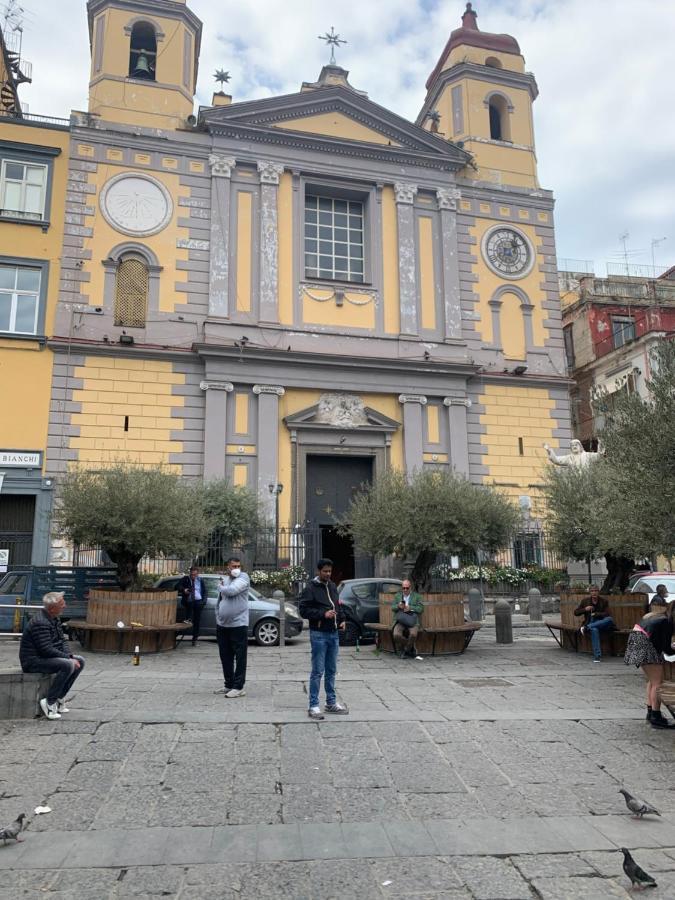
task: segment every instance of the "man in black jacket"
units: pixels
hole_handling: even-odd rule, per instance
[[[325,713],[343,715],[348,713],[348,709],[337,702],[335,687],[339,641],[338,632],[345,629],[345,614],[339,599],[336,586],[331,579],[333,565],[331,559],[323,558],[317,562],[318,575],[307,584],[301,596],[299,607],[300,614],[309,621],[312,662],[312,668],[309,684],[309,717],[320,720],[324,718],[319,703],[320,682],[323,676],[326,695]]]
[[[19,654],[22,671],[29,673],[41,673],[54,675],[47,696],[38,702],[45,716],[49,719],[60,719],[62,714],[69,711],[65,703],[66,697],[73,684],[84,668],[84,658],[71,654],[60,623],[59,617],[66,605],[63,592],[50,592],[43,596],[43,609],[31,619],[22,635]]]
[[[181,599],[181,603],[186,611],[186,621],[191,621],[193,626],[192,635],[192,646],[196,645],[199,636],[201,615],[207,599],[205,580],[199,574],[196,566],[192,566],[189,571],[189,575],[184,576],[179,583],[178,590]]]

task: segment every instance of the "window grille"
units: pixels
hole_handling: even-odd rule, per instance
[[[146,315],[149,280],[147,265],[141,260],[136,258],[127,258],[120,262],[117,272],[116,294],[115,301],[115,325],[131,327],[144,327],[146,323]]]
[[[363,283],[364,279],[364,206],[362,202],[307,194],[305,201],[305,277],[310,277]]]

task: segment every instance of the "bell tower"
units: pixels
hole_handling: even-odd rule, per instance
[[[89,87],[89,112],[100,116],[101,120],[168,130],[184,127],[188,116],[192,115],[197,76],[202,24],[187,6],[185,0],[88,0],[87,6],[91,56],[91,67]]]
[[[538,187],[532,111],[532,104],[539,93],[534,76],[525,70],[525,62],[516,39],[507,34],[495,34],[479,31],[476,12],[469,1],[463,14],[461,27],[453,31],[427,83],[427,96],[417,121],[420,125],[462,146],[472,154],[479,171],[470,176],[479,180],[517,186]]]

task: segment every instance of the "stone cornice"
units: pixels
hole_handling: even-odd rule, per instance
[[[185,361],[193,356],[193,350],[188,348],[181,350],[169,347],[150,347],[139,344],[135,344],[133,348],[128,348],[115,342],[108,343],[101,341],[86,340],[78,341],[69,341],[67,337],[50,337],[45,344],[55,353],[73,356],[81,354],[87,354],[108,357],[118,357],[140,359],[169,359]]]
[[[555,204],[552,192],[548,190],[507,185],[502,186],[487,182],[470,181],[463,179],[458,179],[458,186],[461,190],[462,199],[468,200],[473,199],[498,203],[502,205],[508,203],[522,205],[549,211],[553,210]],[[545,224],[552,228],[552,223],[534,223],[538,225]]]
[[[180,5],[170,0],[153,0],[150,16],[154,15],[174,19],[181,19],[192,27],[195,31],[197,39],[196,44],[196,57],[199,53],[202,25],[201,20],[185,5]],[[115,0],[115,7],[126,11],[133,15],[134,13],[148,17],[148,3],[141,0]],[[93,39],[93,25],[96,15],[109,5],[109,0],[87,0],[87,12],[90,43],[90,47]]]

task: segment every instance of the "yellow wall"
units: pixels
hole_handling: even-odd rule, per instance
[[[448,55],[447,59],[443,67],[445,69],[462,62],[467,62],[482,65],[484,65],[487,58],[497,58],[502,64],[502,68],[518,72],[525,72],[524,59],[520,55],[484,49],[467,45],[462,45],[454,48]]]
[[[85,217],[85,224],[93,229],[93,236],[84,239],[84,250],[91,250],[91,259],[84,261],[83,271],[90,273],[90,283],[83,288],[89,296],[89,305],[98,306],[103,304],[105,271],[101,261],[108,258],[112,249],[122,243],[135,242],[151,250],[156,256],[162,268],[160,275],[159,309],[163,312],[173,312],[177,303],[185,303],[184,295],[177,295],[173,287],[175,283],[185,281],[185,272],[177,269],[176,262],[188,260],[188,250],[176,247],[177,240],[189,238],[189,229],[178,225],[178,217],[184,214],[178,204],[178,198],[189,196],[190,187],[180,186],[178,174],[138,166],[134,168],[104,163],[98,166],[97,172],[88,174],[88,183],[96,185],[96,194],[91,196],[89,203],[94,209],[94,215]],[[136,240],[113,229],[104,219],[99,207],[100,192],[109,179],[124,172],[135,173],[145,171],[164,185],[172,197],[174,206],[173,215],[167,226],[157,234]]]
[[[420,285],[421,325],[422,329],[433,330],[436,326],[435,293],[434,255],[433,236],[433,220],[427,216],[420,216],[418,220],[418,234]]]
[[[382,191],[382,227],[384,330],[388,334],[400,334],[400,300],[399,285],[397,216],[394,189],[390,186],[385,186]]]
[[[0,418],[0,447],[11,449],[46,450],[53,357],[52,352],[37,342],[0,337],[0,396],[2,400],[2,414]],[[49,277],[46,295],[45,332],[47,336],[52,334],[59,289],[60,263],[62,249],[65,197],[68,163],[69,132],[9,123],[6,119],[2,124],[0,137],[4,140],[38,146],[60,148],[61,153],[53,159],[51,205],[47,213],[51,224],[45,233],[40,227],[12,223],[0,220],[0,255],[49,261]]]
[[[555,447],[558,442],[553,436],[557,423],[553,415],[555,401],[550,398],[546,388],[537,388],[487,384],[478,402],[486,409],[479,418],[487,433],[481,435],[481,442],[487,448],[481,462],[490,470],[483,480],[502,488],[510,496],[531,495],[535,500],[541,481],[541,471],[547,460],[542,444],[547,443]],[[518,438],[522,438],[524,455],[520,455]]]
[[[89,110],[101,116],[103,120],[170,129],[183,126],[188,115],[192,114],[194,89],[193,66],[191,61],[188,89],[183,84],[183,62],[185,25],[178,19],[156,15],[154,9],[149,17],[157,24],[165,36],[157,45],[156,77],[154,82],[128,79],[130,43],[130,36],[123,30],[134,16],[129,10],[111,8],[101,14],[105,20],[104,48],[100,73],[94,73],[96,47],[92,47],[92,62],[89,103]],[[95,21],[93,32],[95,42],[97,30]],[[192,44],[192,56],[194,59],[194,34]]]
[[[236,309],[241,312],[250,312],[252,299],[251,289],[252,279],[252,194],[247,191],[238,191],[237,196],[237,232],[236,265]]]
[[[75,369],[74,377],[83,380],[83,388],[73,391],[73,401],[81,403],[81,412],[72,415],[71,424],[79,427],[81,436],[69,438],[69,448],[78,450],[79,462],[98,466],[121,460],[152,466],[169,463],[170,454],[183,451],[183,442],[171,440],[171,431],[184,429],[185,423],[182,418],[172,417],[172,410],[184,407],[184,398],[171,393],[173,385],[185,383],[185,375],[172,372],[172,363],[163,361],[105,357],[87,357],[84,365]],[[124,432],[124,417],[129,415],[129,430]]]
[[[548,329],[544,327],[545,313],[541,305],[547,297],[540,286],[542,277],[537,268],[544,262],[539,239],[533,226],[520,222],[516,225],[530,240],[536,254],[536,258],[531,272],[525,277],[514,282],[507,282],[488,268],[482,257],[481,242],[486,231],[497,224],[504,224],[507,228],[509,223],[499,223],[494,220],[478,218],[474,226],[469,229],[472,236],[476,238],[475,254],[477,259],[472,268],[479,280],[475,287],[480,296],[479,305],[480,320],[476,324],[484,342],[489,343],[493,341],[491,308],[488,303],[496,290],[506,284],[512,283],[526,293],[533,306],[532,314],[533,342],[536,347],[543,347],[548,338]],[[503,331],[505,320],[502,316],[502,339],[506,337]],[[514,297],[508,297],[503,300],[503,308],[507,301],[512,301]],[[517,309],[520,314],[519,303]]]
[[[501,295],[500,324],[501,342],[505,359],[522,361],[526,359],[526,345],[523,313],[521,309],[521,299],[513,293],[506,293]]]
[[[289,389],[279,400],[279,423],[278,476],[280,483],[290,487],[280,495],[279,522],[295,525],[295,514],[291,512],[292,492],[290,488],[292,481],[292,448],[289,430],[283,422],[285,417],[318,403],[321,393],[320,391]],[[401,407],[397,395],[359,394],[365,405],[398,422],[402,421]],[[391,465],[395,468],[403,469],[403,459],[402,428],[392,436],[390,452]]]
[[[331,112],[273,123],[273,127],[340,138],[394,146],[401,146],[398,142],[356,121],[341,113]]]

